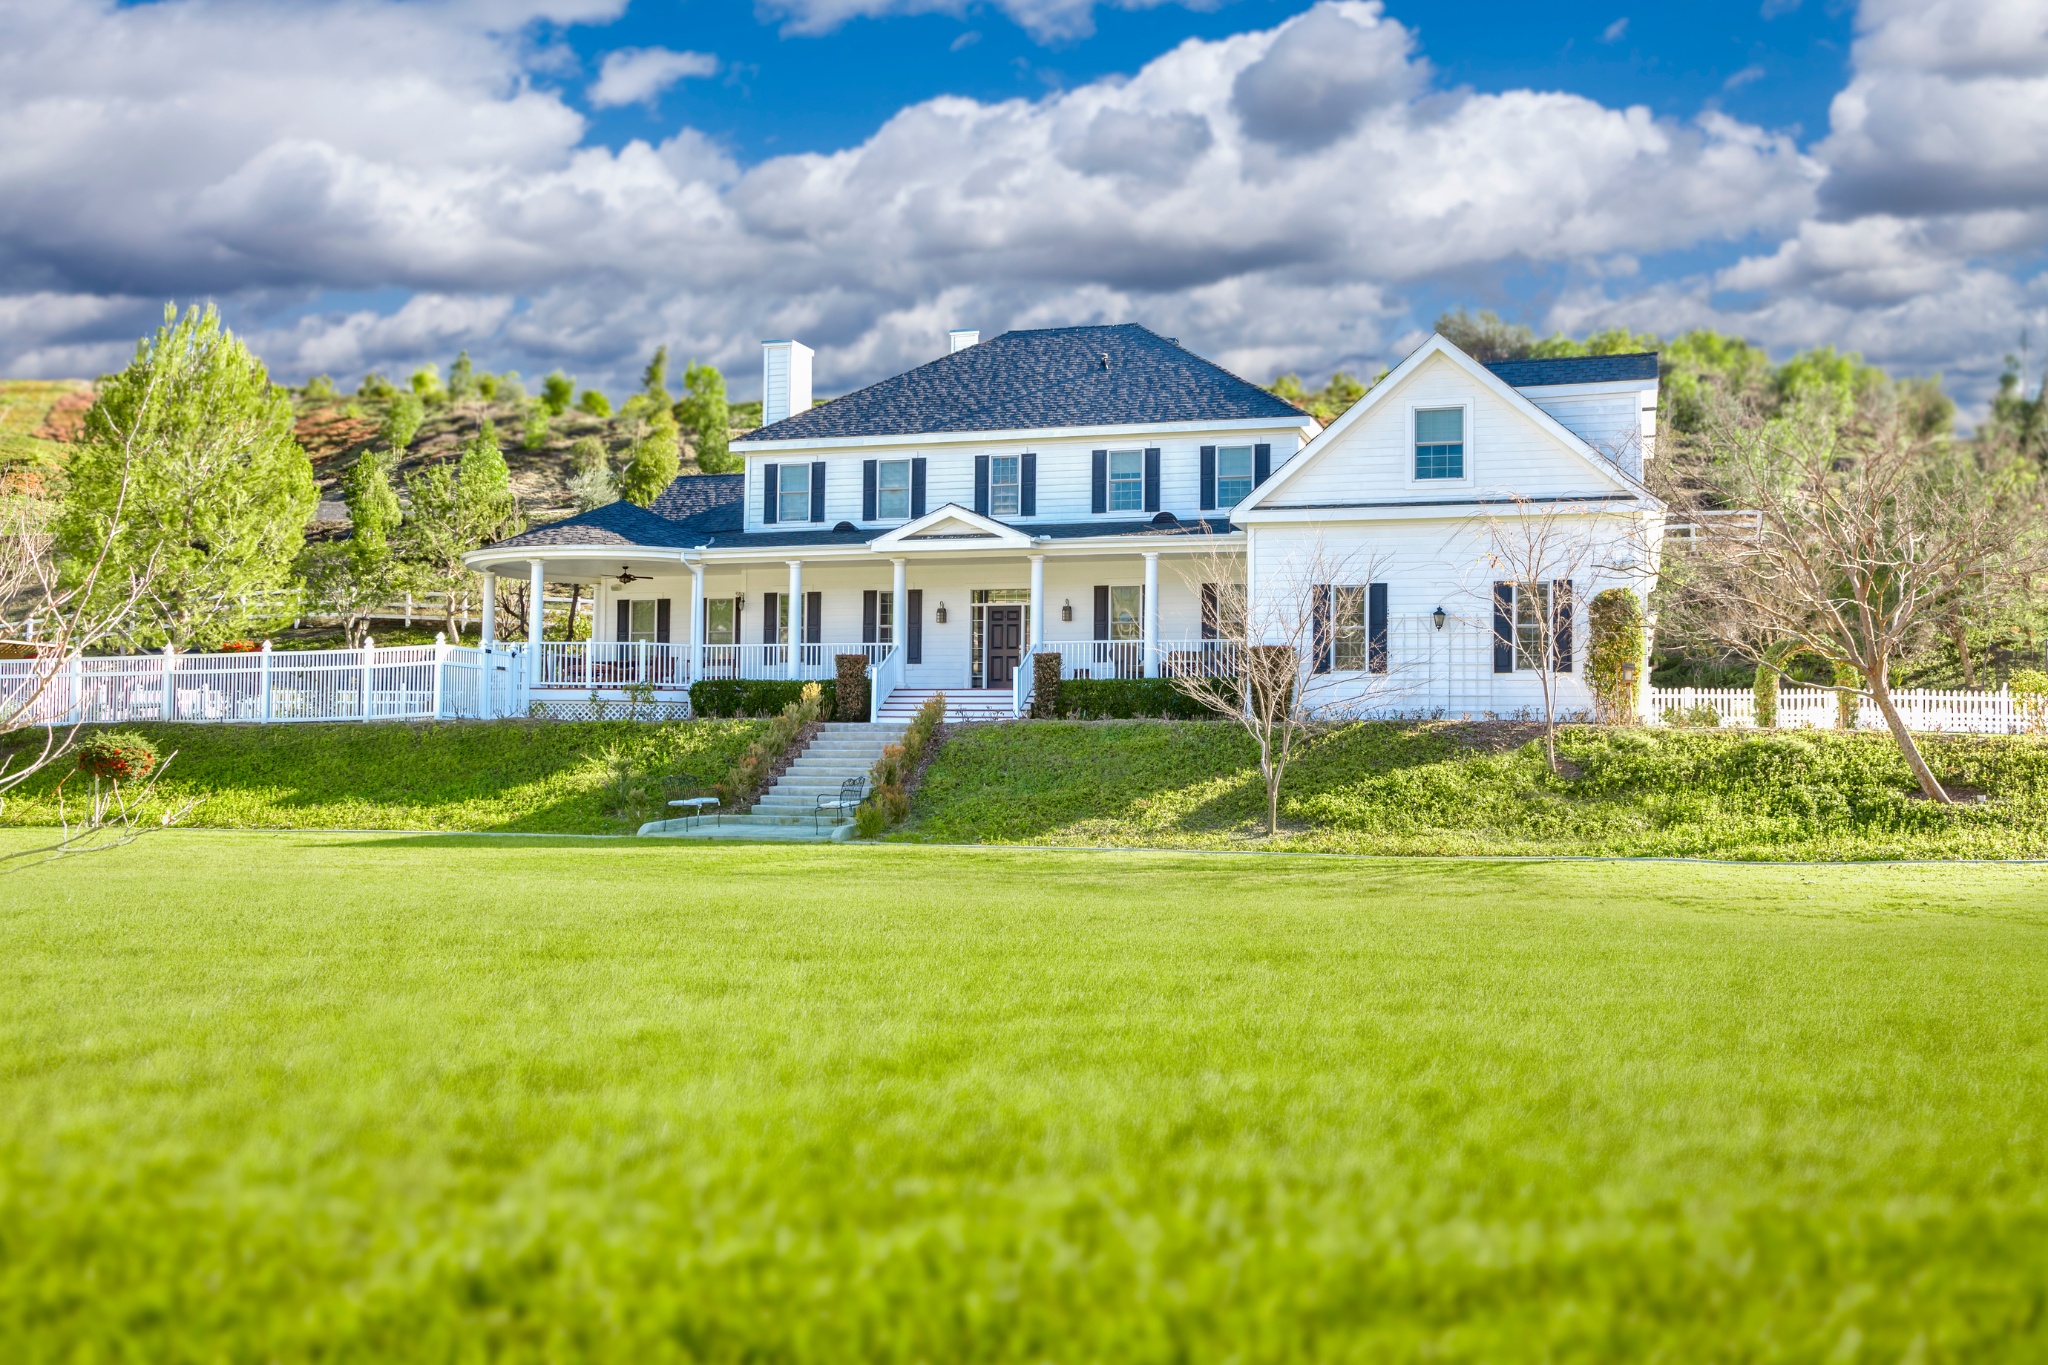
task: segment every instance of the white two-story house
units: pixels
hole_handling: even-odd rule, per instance
[[[1276,594],[1315,616],[1309,685],[1341,710],[1510,714],[1538,704],[1532,651],[1515,643],[1535,610],[1582,634],[1571,604],[1611,584],[1642,585],[1660,506],[1641,484],[1642,462],[1654,453],[1654,355],[1480,364],[1433,337],[1327,430],[1290,404],[1141,326],[1121,325],[953,335],[950,354],[822,405],[811,402],[812,352],[794,341],[764,342],[764,425],[733,445],[745,472],[680,478],[647,509],[621,502],[528,532],[468,556],[490,587],[498,576],[592,589],[597,637],[588,644],[529,643],[523,661],[531,698],[569,715],[585,697],[639,691],[677,704],[696,678],[832,677],[837,655],[863,652],[873,664],[877,709],[901,709],[940,689],[965,713],[1012,715],[1035,652],[1059,651],[1068,676],[1153,676],[1226,647],[1247,628],[1272,630]],[[1565,507],[1601,548],[1578,556],[1547,604],[1503,598],[1485,552],[1490,528],[1535,506]],[[1549,663],[1572,707],[1585,701],[1577,658],[1567,646]]]

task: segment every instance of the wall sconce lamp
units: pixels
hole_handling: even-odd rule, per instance
[[[1440,606],[1431,614],[1435,629],[1441,631],[1446,625],[1447,615],[1444,609]]]
[[[934,616],[935,622],[942,625],[946,623],[948,618],[947,609],[943,600],[937,606]]]
[[[1073,608],[1070,599],[1066,599],[1063,603],[1061,610],[1061,621],[1069,623],[1073,621]]]
[[[733,599],[736,613],[743,612],[746,600],[745,594],[735,594]]]
[[[1621,670],[1621,679],[1624,684],[1633,685],[1636,674],[1636,666],[1632,663],[1623,663]]]

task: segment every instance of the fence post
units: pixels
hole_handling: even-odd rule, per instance
[[[414,604],[412,591],[408,590],[405,594],[405,624],[408,629],[413,623]],[[444,632],[437,632],[438,637]]]
[[[373,637],[366,636],[364,641],[361,683],[361,719],[366,722],[371,719],[371,707],[370,703],[374,654],[375,650]]]
[[[166,721],[175,720],[176,691],[175,686],[175,646],[167,641],[163,650],[162,695],[160,718]]]
[[[444,676],[447,648],[445,631],[436,631],[435,650],[432,668],[432,718],[437,720],[442,718],[444,698]]]
[[[262,644],[260,652],[261,717],[264,722],[269,722],[273,719],[274,711],[272,696],[272,642],[266,639]]]

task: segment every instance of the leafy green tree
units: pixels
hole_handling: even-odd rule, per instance
[[[1327,425],[1368,393],[1371,386],[1362,383],[1352,374],[1341,370],[1334,373],[1321,390],[1308,391],[1297,374],[1284,374],[1275,379],[1268,391],[1305,410]]]
[[[358,398],[375,401],[388,401],[400,392],[388,379],[379,372],[372,371],[365,374],[356,392]]]
[[[1521,358],[1529,354],[1537,342],[1533,331],[1525,325],[1508,323],[1491,311],[1482,311],[1475,318],[1461,306],[1455,313],[1446,312],[1436,319],[1433,329],[1481,363]]]
[[[460,402],[479,395],[489,397],[481,391],[478,377],[467,351],[463,349],[451,367],[446,386],[447,396],[451,402]]]
[[[606,418],[612,415],[612,407],[606,395],[596,389],[585,389],[578,398],[576,404],[577,410],[594,417]]]
[[[680,448],[678,427],[669,408],[663,407],[656,410],[648,432],[635,443],[631,457],[618,479],[619,492],[623,498],[640,506],[648,506],[676,477],[680,469]]]
[[[725,383],[721,372],[713,366],[693,362],[686,367],[684,378],[685,394],[671,410],[679,426],[690,435],[700,469],[707,473],[729,472],[735,467],[729,452],[729,433],[730,415]]]
[[[667,348],[665,344],[658,347],[643,372],[642,391],[652,405],[665,409],[671,408],[673,401],[666,387],[668,360]]]
[[[401,456],[408,450],[425,418],[425,408],[420,398],[413,392],[395,391],[387,404],[379,434],[380,441],[384,448]]]
[[[392,600],[403,589],[401,568],[391,543],[400,528],[402,508],[389,480],[395,457],[388,451],[374,450],[363,453],[343,476],[342,491],[350,512],[351,534],[346,541],[309,543],[299,561],[309,599],[325,612],[341,619],[351,647],[360,646],[367,633],[370,613]]]
[[[441,382],[438,367],[430,362],[414,372],[409,381],[410,388],[416,396],[429,406],[447,402],[448,392]]]
[[[153,570],[152,590],[126,631],[131,643],[192,648],[281,624],[297,614],[299,594],[292,567],[317,496],[310,462],[295,438],[291,397],[270,381],[263,365],[209,308],[179,315],[167,306],[163,327],[140,341],[130,366],[103,382],[67,469],[68,489],[56,526],[58,550],[72,564],[91,563],[105,547],[111,575],[98,578],[95,591],[113,591],[113,581]]]
[[[539,401],[550,416],[560,416],[571,408],[574,396],[573,381],[558,368],[543,380]]]
[[[400,554],[416,580],[428,590],[447,593],[446,628],[452,639],[458,630],[456,596],[472,589],[472,576],[461,557],[469,551],[517,532],[523,524],[493,425],[486,420],[464,448],[455,470],[441,462],[416,472],[406,480],[409,507],[398,541]]]
[[[535,401],[526,408],[521,441],[522,448],[529,450],[539,450],[547,444],[551,434],[548,410],[544,404]]]
[[[301,396],[307,400],[320,401],[329,401],[338,399],[339,395],[330,376],[323,373],[310,378],[301,390]]]
[[[609,453],[604,442],[595,436],[584,436],[575,441],[570,450],[574,471],[568,487],[579,511],[585,511],[617,501],[620,495],[610,465]]]

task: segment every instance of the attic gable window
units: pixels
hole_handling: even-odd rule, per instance
[[[1417,480],[1464,478],[1463,408],[1419,409],[1415,414],[1415,476]]]

